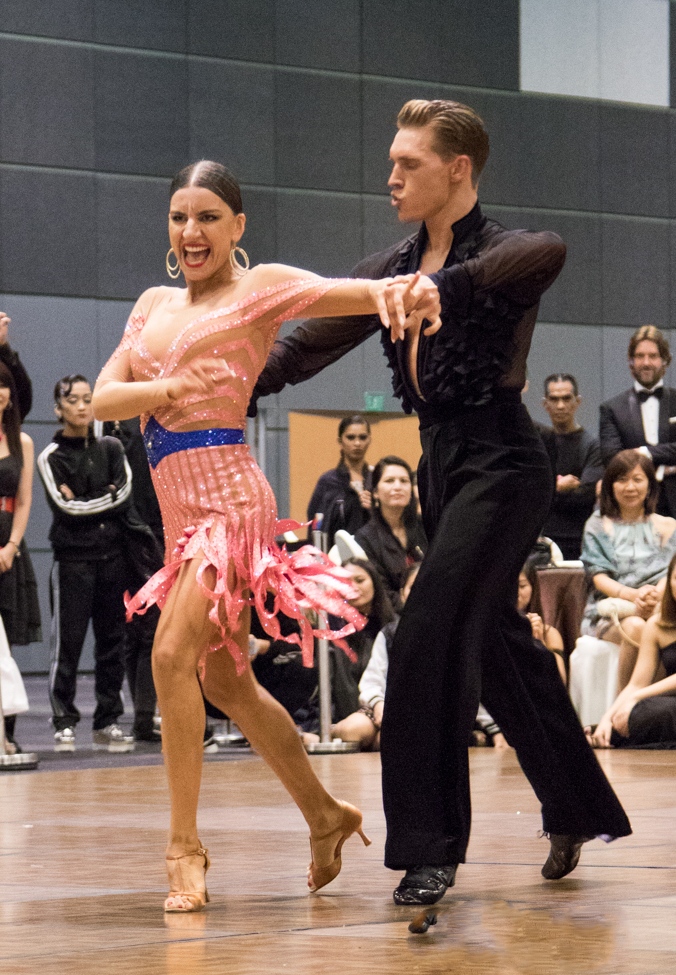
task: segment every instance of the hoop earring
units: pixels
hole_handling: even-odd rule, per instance
[[[170,248],[167,253],[165,261],[167,273],[170,278],[175,280],[179,277],[181,272],[179,263],[176,257],[176,265],[174,268],[170,263],[170,256],[173,252],[173,248]]]
[[[233,246],[230,251],[230,263],[233,270],[237,275],[241,276],[247,272],[250,266],[250,260],[245,250],[238,246]],[[237,254],[242,254],[243,264],[240,264],[237,258]]]

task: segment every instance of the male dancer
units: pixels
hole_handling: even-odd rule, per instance
[[[544,828],[552,846],[542,876],[558,880],[576,867],[582,843],[596,836],[617,837],[631,833],[629,822],[590,749],[557,672],[553,655],[534,643],[529,622],[515,610],[518,574],[546,516],[553,481],[546,453],[519,398],[539,300],[563,266],[565,248],[556,234],[506,230],[483,216],[477,201],[477,182],[488,155],[488,137],[481,119],[470,108],[451,101],[415,101],[402,107],[391,152],[390,196],[402,222],[423,222],[419,231],[403,242],[360,263],[353,274],[371,278],[422,271],[417,288],[438,288],[442,304],[441,329],[410,328],[405,341],[393,344],[385,333],[380,336],[393,374],[393,387],[405,410],[419,414],[423,453],[419,470],[420,495],[429,548],[402,615],[391,654],[382,732],[383,793],[387,821],[386,866],[407,871],[393,895],[397,904],[435,903],[454,882],[457,864],[464,861],[470,826],[468,740],[480,699],[503,730],[541,802]],[[302,325],[275,345],[256,391],[261,396],[308,378],[378,330],[376,319],[317,320]]]

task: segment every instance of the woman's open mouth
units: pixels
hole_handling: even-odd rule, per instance
[[[185,246],[183,249],[185,265],[191,268],[196,268],[202,266],[208,258],[210,253],[210,248],[206,246]]]

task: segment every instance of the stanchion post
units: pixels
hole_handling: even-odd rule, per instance
[[[331,734],[332,700],[329,643],[325,637],[318,640],[317,653],[320,717],[320,742],[306,744],[306,750],[310,753],[345,753],[359,751],[359,746],[357,742],[346,742],[332,739]],[[328,537],[322,530],[323,515],[317,514],[313,522],[313,545],[325,554],[327,550]],[[318,613],[320,630],[328,630],[328,621],[327,614],[322,611]]]

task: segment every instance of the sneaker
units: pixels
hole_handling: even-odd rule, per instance
[[[203,751],[207,754],[217,753],[219,750],[218,744],[213,733],[213,730],[211,726],[207,725],[205,729],[203,740]]]
[[[75,752],[75,733],[74,728],[68,727],[64,729],[57,730],[54,736],[54,750],[57,752]]]
[[[107,751],[113,753],[125,753],[134,751],[135,745],[135,740],[133,736],[125,734],[117,724],[112,724],[100,729],[93,731],[93,750],[98,751]]]

